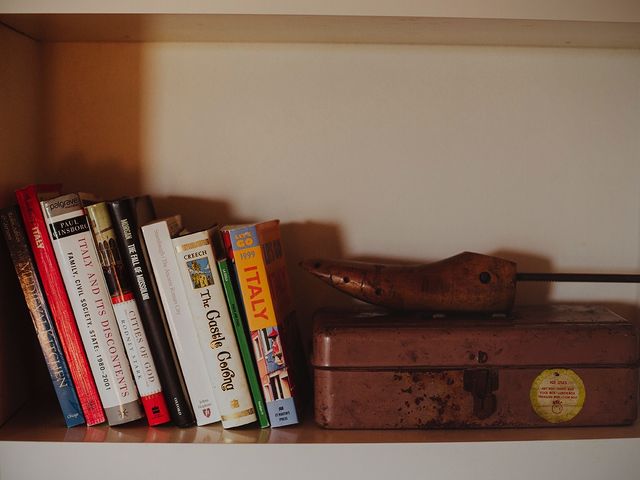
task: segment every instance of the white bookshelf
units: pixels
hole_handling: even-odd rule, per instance
[[[149,192],[162,213],[184,212],[188,222],[280,218],[303,331],[307,338],[313,309],[345,300],[296,269],[301,258],[323,256],[432,261],[470,249],[516,260],[523,270],[637,272],[640,266],[640,7],[630,1],[508,2],[504,1],[294,2],[145,1],[55,2],[5,0],[0,5],[0,199],[6,205],[13,189],[26,183],[63,180],[68,189],[92,190],[104,196]],[[561,478],[637,478],[640,467],[638,426],[600,429],[488,430],[453,432],[326,432],[308,423],[294,430],[225,432],[215,427],[189,430],[132,428],[65,431],[49,407],[41,416],[26,404],[33,368],[15,360],[28,351],[29,338],[15,335],[14,323],[24,314],[13,298],[0,298],[0,418],[10,417],[0,428],[0,479],[76,476],[85,471],[100,478],[96,465],[125,458],[136,473],[151,461],[154,478],[203,477],[225,462],[237,465],[228,479],[260,474],[267,478],[387,478],[391,476],[447,478]],[[556,301],[605,303],[623,315],[637,320],[640,293],[636,285],[523,286],[518,293],[518,303]],[[6,259],[0,259],[0,288],[16,292]],[[286,458],[286,467],[268,468],[275,458]],[[86,467],[69,470],[72,460]]]
[[[264,42],[365,43],[388,44],[496,45],[618,48],[640,48],[640,7],[633,1],[574,0],[560,3],[549,0],[537,2],[495,0],[481,3],[471,0],[421,2],[413,0],[394,2],[373,2],[357,0],[326,2],[308,1],[245,2],[196,1],[182,2],[68,2],[24,2],[8,0],[0,8],[0,20],[35,39],[47,41],[112,41]]]

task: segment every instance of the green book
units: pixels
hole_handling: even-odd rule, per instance
[[[263,428],[269,427],[270,425],[260,383],[258,381],[258,376],[244,326],[240,309],[236,296],[227,259],[220,259],[217,263],[233,325],[245,370],[260,427]]]

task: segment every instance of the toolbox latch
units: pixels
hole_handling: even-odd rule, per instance
[[[464,390],[471,393],[474,401],[473,408],[473,413],[477,418],[482,419],[488,418],[496,411],[497,405],[497,399],[493,391],[497,390],[499,385],[498,380],[498,372],[494,369],[473,369],[464,371],[463,383],[464,381]]]

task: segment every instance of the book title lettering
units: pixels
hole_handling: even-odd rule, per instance
[[[211,338],[209,345],[212,350],[222,348],[226,339],[221,331],[217,321],[221,316],[220,310],[210,309],[209,303],[212,297],[209,288],[200,293],[203,306],[207,310],[206,315],[209,331]],[[228,351],[220,351],[217,355],[220,370],[223,381],[220,387],[222,391],[227,391],[234,390],[233,380],[235,373],[229,366],[228,362],[232,357]]]
[[[87,274],[87,282],[90,294],[96,297],[94,301],[94,309],[98,317],[107,317],[100,324],[114,370],[116,381],[121,397],[128,398],[130,394],[122,364],[108,315],[107,307],[104,300],[100,295],[101,291],[98,275],[90,270]],[[111,382],[104,361],[100,352],[100,348],[95,329],[91,328],[93,324],[92,311],[89,305],[89,301],[85,296],[83,281],[78,277],[79,271],[73,251],[66,253],[71,272],[74,277],[74,283],[79,299],[84,320],[90,329],[90,338],[92,347],[97,354],[98,365],[101,372],[101,379],[106,390],[111,390]],[[77,239],[77,243],[83,265],[88,268],[93,267],[93,261],[87,237],[82,236]]]
[[[111,389],[111,385],[108,374],[106,372],[106,366],[103,358],[100,352],[100,348],[99,343],[97,337],[97,332],[92,328],[88,332],[92,347],[96,354],[96,358],[100,372],[100,377],[103,383],[104,388],[108,391]]]
[[[81,237],[78,239],[78,243],[82,260],[85,267],[92,267],[93,263],[89,251],[88,243],[86,237]],[[99,293],[99,288],[97,292],[91,292],[95,294]],[[95,277],[95,274],[89,274],[92,275]]]
[[[31,229],[36,245],[36,248],[40,249],[44,249],[44,244],[42,235],[40,229],[38,225],[33,225]]]
[[[140,358],[144,360],[142,367],[145,373],[147,383],[156,383],[156,378],[154,368],[152,368],[152,360],[145,339],[144,334],[138,313],[137,308],[129,308],[127,315],[131,325],[133,336],[133,340],[138,346],[138,353]],[[135,306],[134,301],[131,305]]]
[[[113,369],[121,398],[127,398],[130,394],[127,382],[126,381],[125,375],[116,342],[116,338],[113,333],[109,319],[105,319],[100,324],[102,328],[104,336],[106,340],[107,349],[110,356]],[[104,305],[102,305],[103,311],[104,309]]]
[[[114,304],[114,308],[119,325],[123,342],[128,352],[135,351],[137,352],[134,345],[138,343],[135,338],[136,326],[138,331],[140,328],[137,319],[136,309],[132,308],[133,306],[132,301],[130,300],[118,304]],[[137,355],[131,355],[129,358],[131,368],[136,378],[142,378],[142,368],[139,359]]]
[[[56,347],[53,326],[49,323],[33,321],[34,325],[39,338],[44,339],[42,343],[44,356],[49,367],[50,373],[59,388],[61,388],[69,386],[67,378],[64,372],[60,355]],[[25,298],[30,308],[37,313],[37,318],[45,318],[45,306],[41,303],[35,275],[28,262],[23,262],[16,265],[20,282],[23,286],[26,294],[29,294]]]
[[[123,229],[124,237],[127,241],[132,239],[131,231],[128,220],[126,219],[122,219],[121,222],[122,229]]]
[[[244,268],[247,287],[250,293],[250,305],[254,316],[268,321],[267,311],[262,285],[262,280],[260,277],[257,266],[253,265]]]
[[[127,246],[128,252],[136,278],[139,293],[144,301],[150,298],[146,282],[142,268],[140,265],[139,255],[136,248],[135,244],[132,243]],[[122,223],[125,224],[126,220],[123,220]],[[126,237],[126,230],[125,232],[125,239]],[[128,225],[128,221],[126,224]]]

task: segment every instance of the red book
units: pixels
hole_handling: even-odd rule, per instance
[[[24,222],[25,228],[55,324],[86,421],[88,425],[95,425],[105,421],[105,417],[91,370],[86,357],[81,339],[56,259],[40,205],[40,200],[59,195],[60,185],[31,185],[16,191],[16,196]]]

